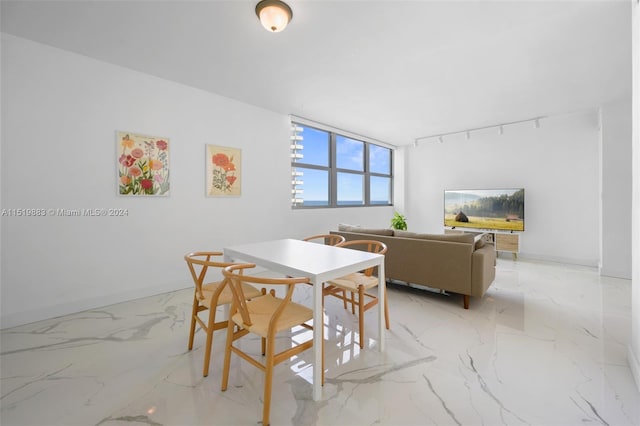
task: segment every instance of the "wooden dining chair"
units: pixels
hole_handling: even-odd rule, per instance
[[[336,234],[317,234],[303,238],[303,241],[311,242],[321,244],[335,246],[347,240],[344,236]],[[344,309],[347,309],[347,304],[348,298],[347,298],[346,289],[343,293],[343,299]],[[324,378],[325,370],[324,357],[323,355],[322,375],[322,380],[324,384]],[[323,285],[323,296],[322,305],[324,310],[324,298],[325,294]],[[323,346],[324,344],[324,334],[323,336]],[[324,355],[324,345],[323,347],[323,353]]]
[[[352,308],[352,313],[355,313],[355,306],[358,305],[359,339],[359,344],[362,349],[364,346],[364,312],[375,306],[379,303],[377,296],[365,291],[380,285],[386,285],[385,282],[380,283],[378,277],[373,274],[375,267],[371,267],[363,271],[352,273],[334,280],[327,282],[323,290],[323,295],[330,295],[346,301],[345,290],[350,292],[351,296],[350,301]],[[373,240],[352,240],[338,244],[338,247],[361,250],[379,254],[385,254],[387,250],[387,246],[382,242]],[[385,290],[384,311],[386,328],[389,329],[389,316],[386,289]]]
[[[335,234],[318,234],[307,237],[303,238],[304,241],[322,243],[320,244],[330,245],[334,246],[345,241],[345,237],[341,235]]]
[[[244,271],[255,267],[254,263],[228,266],[222,271],[234,296],[228,326],[221,390],[226,391],[228,384],[231,356],[233,352],[265,373],[262,426],[269,426],[273,372],[275,365],[287,360],[313,346],[313,332],[310,338],[299,343],[299,339],[288,339],[284,350],[276,352],[276,335],[299,326],[313,330],[312,326],[306,323],[314,318],[312,309],[291,301],[295,285],[309,282],[309,278],[270,278],[246,275]],[[276,297],[275,290],[247,301],[243,283],[266,285],[286,286],[286,293],[284,297]],[[263,361],[257,359],[233,343],[250,333],[261,337]]]
[[[208,375],[214,331],[228,327],[228,320],[215,322],[217,307],[230,304],[232,300],[232,292],[220,273],[222,269],[234,263],[215,261],[211,259],[223,256],[222,252],[203,252],[190,252],[184,256],[193,280],[195,287],[193,302],[188,346],[188,350],[192,350],[193,346],[196,327],[197,322],[207,335],[206,339],[203,372],[204,378]],[[262,295],[261,291],[246,283],[243,287],[243,294],[248,298],[253,298]],[[218,271],[217,281],[205,283],[207,274],[212,271]],[[204,311],[209,311],[206,320],[202,319],[199,314]]]
[[[336,234],[318,234],[307,237],[303,239],[305,241],[318,243],[322,244],[335,246],[342,243],[346,240],[344,236]],[[347,303],[349,300],[347,297],[346,290],[344,290],[342,299],[344,305],[344,309],[347,309]],[[323,296],[325,295],[323,288]],[[324,296],[323,299],[324,302]]]

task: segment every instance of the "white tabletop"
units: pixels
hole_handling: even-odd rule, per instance
[[[282,239],[238,245],[224,248],[224,255],[237,261],[245,261],[258,264],[266,268],[292,276],[302,276],[309,277],[314,283],[319,279],[325,280],[339,277],[354,271],[354,267],[358,270],[373,266],[377,266],[380,262],[383,255],[356,250],[337,247],[292,239]],[[328,279],[327,274],[331,275]]]

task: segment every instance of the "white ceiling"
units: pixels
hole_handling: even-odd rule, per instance
[[[293,114],[393,144],[409,144],[419,137],[587,109],[631,94],[631,4],[629,0],[579,1],[415,1],[289,0],[295,17],[283,33],[270,34],[261,27],[254,12],[256,1],[115,1],[1,0],[1,31],[259,106],[282,114]]]

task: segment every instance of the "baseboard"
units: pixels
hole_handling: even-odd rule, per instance
[[[636,386],[639,392],[640,390],[640,362],[633,350],[631,343],[628,347],[628,356],[627,356],[632,375],[634,377]]]
[[[631,271],[626,271],[618,270],[607,268],[600,268],[600,275],[609,277],[625,279],[632,280]]]
[[[192,280],[187,280],[189,281],[168,283],[163,285],[155,285],[143,288],[112,294],[73,301],[50,306],[46,306],[35,309],[7,314],[0,315],[0,329],[6,329],[39,321],[76,313],[99,308],[115,304],[166,293],[193,287]],[[261,267],[256,267],[254,271],[256,275],[264,273],[265,269]]]
[[[598,268],[598,260],[576,259],[553,256],[540,255],[528,253],[524,253],[520,252],[522,253],[518,253],[518,258],[549,262],[565,264],[573,265],[582,266],[593,268]]]
[[[163,285],[157,285],[125,292],[90,298],[44,307],[27,311],[17,312],[0,316],[0,328],[4,329],[71,314],[108,306],[114,304],[156,295],[187,288],[192,288],[194,284],[182,282]]]

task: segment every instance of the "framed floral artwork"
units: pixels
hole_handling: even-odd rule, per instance
[[[241,149],[211,145],[206,145],[206,192],[207,196],[239,196],[241,193]]]
[[[170,191],[169,170],[169,140],[165,138],[141,135],[128,132],[117,132],[119,192],[120,195],[133,196],[168,196]]]

